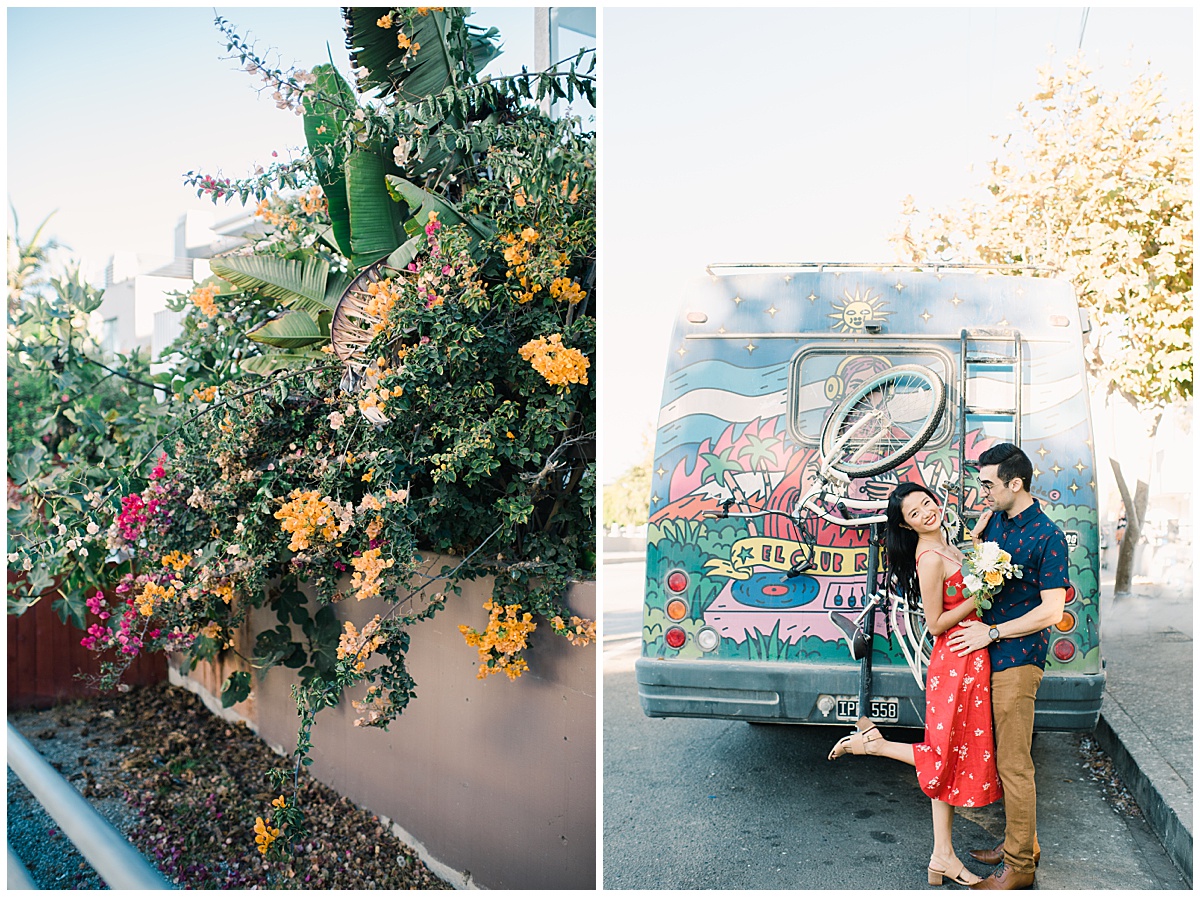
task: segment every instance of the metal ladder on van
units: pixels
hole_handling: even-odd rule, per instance
[[[1020,332],[1016,329],[999,327],[962,328],[960,332],[960,345],[958,399],[958,508],[961,525],[965,530],[965,500],[966,496],[965,451],[968,417],[1010,417],[1013,423],[1013,442],[1019,446],[1021,442],[1022,388],[1024,366],[1023,345]],[[1012,367],[1013,394],[1011,403],[1005,407],[993,408],[967,404],[968,367]],[[980,343],[1005,343],[1000,351],[983,351],[976,346]]]

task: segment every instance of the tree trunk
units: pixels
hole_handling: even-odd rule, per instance
[[[1117,485],[1124,503],[1127,526],[1120,545],[1115,576],[1114,596],[1130,595],[1136,547],[1139,543],[1148,503],[1149,489],[1148,484],[1141,480],[1136,481],[1135,493],[1131,496],[1119,464],[1115,459],[1110,458]]]

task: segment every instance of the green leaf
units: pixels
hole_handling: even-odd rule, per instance
[[[393,15],[393,28],[381,28],[376,24],[384,9],[354,7],[346,10],[346,33],[354,64],[368,71],[358,82],[361,90],[376,89],[382,98],[397,93],[408,104],[442,92],[448,86],[465,84],[492,59],[499,55],[500,49],[495,40],[499,32],[494,28],[486,30],[463,22],[465,12],[458,10],[411,15],[411,25],[398,15]],[[397,35],[401,27],[422,48],[415,55],[407,52],[398,46]]]
[[[327,201],[335,247],[347,258],[351,257],[350,221],[345,179],[336,157],[331,165],[324,153],[335,151],[350,109],[357,108],[357,101],[351,88],[332,65],[321,64],[315,67],[312,72],[317,79],[314,90],[305,91],[304,108],[304,126],[307,144],[315,165],[318,179]],[[333,97],[335,102],[324,102],[319,97]]]
[[[387,257],[386,264],[390,267],[397,270],[404,270],[416,257],[420,248],[420,239],[414,236],[402,244]]]
[[[403,208],[393,201],[388,191],[385,179],[385,161],[381,155],[367,150],[357,150],[350,155],[345,170],[351,229],[352,264],[357,269],[378,261],[394,251],[404,239],[403,220]]]
[[[16,485],[22,485],[37,477],[41,471],[41,463],[48,453],[45,448],[40,442],[35,442],[12,457],[8,469],[9,475]]]
[[[223,685],[221,691],[221,702],[223,707],[228,708],[249,698],[251,687],[251,678],[249,672],[240,671],[232,673]]]
[[[300,260],[263,256],[235,256],[213,259],[210,264],[213,272],[243,290],[253,291],[278,300],[284,305],[315,314],[327,309],[332,311],[333,305],[326,304],[330,268],[328,262],[315,256]]]
[[[319,351],[300,349],[289,351],[270,352],[243,360],[240,364],[241,369],[246,372],[266,376],[282,370],[292,370],[311,366],[320,361],[330,361],[329,356]]]
[[[402,177],[390,175],[386,179],[390,188],[403,198],[417,219],[423,224],[428,221],[430,211],[437,211],[439,220],[444,224],[465,224],[471,233],[473,244],[491,238],[496,231],[481,219],[461,212],[446,200],[421,188]]]
[[[278,348],[289,349],[301,348],[328,341],[329,337],[328,315],[323,315],[324,326],[304,312],[295,310],[289,310],[278,316],[247,332],[246,336],[252,340]]]

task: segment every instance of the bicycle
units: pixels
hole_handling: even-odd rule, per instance
[[[932,436],[945,413],[946,386],[935,373],[919,365],[902,365],[888,369],[864,382],[831,410],[822,427],[819,442],[819,466],[812,485],[789,510],[761,509],[749,512],[731,512],[733,497],[724,502],[720,513],[707,516],[753,518],[779,514],[789,520],[800,534],[801,558],[784,574],[789,578],[798,576],[815,566],[816,537],[807,525],[817,517],[844,527],[869,528],[865,594],[862,610],[853,621],[830,609],[829,618],[843,633],[852,659],[860,661],[859,713],[870,706],[874,638],[878,613],[885,608],[886,633],[901,632],[900,647],[919,687],[924,688],[921,666],[927,664],[932,646],[919,600],[914,603],[904,596],[891,593],[880,554],[886,518],[887,499],[851,498],[848,494],[853,479],[873,477],[895,468],[913,456]],[[943,522],[951,539],[960,526],[956,515],[946,506]]]

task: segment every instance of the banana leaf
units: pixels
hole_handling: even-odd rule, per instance
[[[387,188],[385,161],[382,156],[367,149],[360,149],[351,154],[345,166],[345,174],[351,226],[351,262],[356,270],[371,264],[388,255],[405,240],[404,223],[406,208],[393,200]]]
[[[329,337],[329,322],[333,312],[324,312],[315,320],[303,311],[287,310],[280,315],[247,332],[246,336],[252,340],[277,348],[296,349],[328,341]]]
[[[414,237],[409,239],[388,256],[385,264],[391,268],[403,271],[416,257],[419,251],[420,243],[420,237]]]
[[[343,173],[336,159],[331,164],[324,159],[320,149],[336,145],[350,111],[358,106],[353,90],[332,65],[321,64],[312,70],[317,79],[314,91],[306,91],[304,102],[305,113],[303,117],[307,145],[316,165],[318,179],[326,196],[336,248],[347,258],[351,256],[349,210]],[[324,96],[333,98],[333,102],[316,99]]]
[[[270,352],[243,360],[240,364],[242,371],[266,376],[281,370],[287,370],[308,367],[320,361],[330,361],[329,356],[319,350],[297,349],[299,350]]]
[[[386,179],[390,190],[399,195],[411,209],[413,215],[422,223],[428,220],[429,212],[436,211],[439,219],[443,224],[465,224],[470,232],[473,246],[482,240],[490,239],[495,233],[494,228],[482,219],[461,212],[445,199],[422,189],[411,182],[401,177],[390,175]]]
[[[314,256],[302,261],[262,256],[231,256],[213,259],[210,264],[212,272],[242,290],[253,291],[278,300],[286,307],[296,308],[314,314],[333,309],[336,304],[336,296],[331,303],[328,295],[330,286],[330,266],[326,261]]]
[[[334,274],[330,279],[327,285],[324,303],[326,307],[335,309],[342,296],[354,279],[355,273],[347,271]]]
[[[470,10],[436,11],[413,17],[411,26],[407,26],[395,15],[392,28],[380,28],[377,22],[385,10],[378,8],[350,8],[345,10],[347,42],[354,65],[368,71],[358,81],[360,90],[376,90],[381,98],[397,93],[404,102],[411,103],[441,92],[448,86],[465,84],[492,59],[502,52],[495,40],[499,33],[495,27],[487,30],[461,21]],[[398,35],[402,26],[412,41],[421,45],[415,54],[398,47]],[[454,56],[462,50],[453,45],[465,37],[467,53],[461,59]]]

